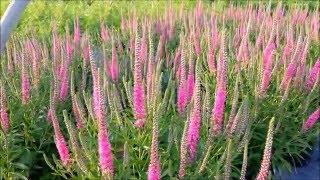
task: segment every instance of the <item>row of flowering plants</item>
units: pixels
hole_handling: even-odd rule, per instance
[[[52,35],[50,39],[38,39],[35,32],[26,37],[13,36],[1,58],[0,65],[0,143],[0,179],[31,178],[38,176],[50,178],[100,179],[147,179],[151,180],[176,178],[183,179],[253,179],[267,179],[280,169],[290,170],[300,165],[310,152],[318,135],[320,110],[319,85],[320,76],[319,29],[319,11],[298,8],[288,9],[280,3],[275,7],[261,5],[238,7],[230,5],[221,13],[216,13],[215,7],[205,8],[199,0],[194,9],[186,11],[182,5],[180,9],[173,9],[169,4],[164,13],[156,17],[138,16],[134,11],[127,17],[121,17],[120,29],[107,26],[101,22],[98,42],[92,40],[93,35],[83,29],[78,17],[74,18],[73,28],[66,26],[64,35],[58,34],[55,23],[52,23]]]

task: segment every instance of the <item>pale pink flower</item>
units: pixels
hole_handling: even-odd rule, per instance
[[[311,90],[316,82],[317,78],[319,78],[320,74],[320,60],[319,58],[311,69],[306,79],[305,86],[305,87],[307,90]]]
[[[29,101],[30,95],[30,86],[29,75],[27,71],[27,66],[25,57],[23,51],[22,55],[22,59],[21,72],[21,94],[22,104],[26,105]]]
[[[259,92],[258,93],[260,97],[264,96],[264,95],[267,90],[271,79],[272,67],[273,62],[272,61],[272,56],[275,49],[275,45],[272,42],[268,44],[263,53],[262,71],[262,76],[261,83],[259,88]]]
[[[100,28],[100,35],[103,42],[106,43],[109,39],[109,34],[108,29],[101,21]]]
[[[302,126],[302,131],[305,132],[312,128],[316,122],[320,119],[320,107],[319,107],[307,118],[309,119],[305,120]]]
[[[265,147],[263,155],[263,157],[260,168],[259,172],[256,178],[256,180],[266,180],[268,175],[271,162],[272,148],[273,141],[274,129],[274,118],[272,118],[269,124],[269,127],[266,140]]]
[[[0,87],[1,85],[0,90],[0,124],[3,131],[6,132],[9,130],[9,117],[7,111],[6,103],[6,99],[4,89],[2,86],[3,85],[0,81]]]
[[[282,91],[286,90],[289,84],[294,76],[296,72],[296,66],[294,62],[291,62],[288,66],[283,77],[280,87]]]

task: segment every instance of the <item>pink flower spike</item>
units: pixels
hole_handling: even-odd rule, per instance
[[[226,98],[226,92],[222,89],[218,87],[218,88],[216,91],[214,105],[212,112],[213,129],[212,129],[214,134],[218,134],[220,133],[222,129],[223,117],[225,104]]]
[[[69,152],[67,144],[61,132],[59,125],[58,119],[56,115],[53,98],[51,98],[50,101],[50,111],[49,109],[52,124],[54,132],[54,141],[60,157],[60,161],[61,160],[63,165],[66,166],[69,164],[70,160]]]
[[[189,154],[190,156],[189,160],[192,161],[193,161],[196,155],[197,148],[199,139],[200,126],[201,120],[201,94],[200,86],[199,77],[197,77],[195,86],[193,95],[194,99],[194,103],[193,108],[191,112],[189,126],[188,124],[187,139],[187,146],[189,150]],[[197,76],[199,75],[199,72],[197,72]]]
[[[317,121],[320,120],[320,107],[318,107],[308,118],[306,121],[305,120],[302,126],[302,131],[305,132],[312,128]]]
[[[0,122],[1,128],[5,131],[3,132],[7,132],[9,129],[9,117],[7,111],[3,108],[1,106],[0,111]]]
[[[69,156],[69,151],[65,140],[61,133],[62,132],[55,132],[54,136],[54,140],[61,160],[63,165],[66,166],[69,164],[70,157]]]
[[[148,180],[160,180],[160,171],[159,162],[154,162],[150,164],[148,168]]]
[[[224,110],[226,98],[227,93],[226,92],[227,83],[226,64],[226,53],[225,48],[224,31],[221,38],[220,57],[220,58],[217,64],[218,65],[216,81],[216,86],[215,97],[214,106],[212,110],[211,120],[213,125],[212,130],[213,135],[217,135],[221,133],[222,129]]]
[[[320,58],[319,58],[311,69],[306,79],[305,86],[305,90],[306,88],[309,92],[311,90],[316,82],[317,78],[319,78],[320,74]]]
[[[27,71],[27,66],[25,61],[26,61],[25,59],[24,52],[21,54],[23,54],[22,61],[21,78],[21,94],[22,104],[24,105],[28,103],[29,102],[30,94],[30,86],[29,75]]]
[[[8,132],[9,128],[9,117],[7,111],[6,103],[6,99],[4,89],[2,84],[0,80],[0,123],[1,127],[4,132]]]
[[[144,88],[142,80],[142,65],[140,57],[140,40],[138,36],[138,34],[136,34],[135,45],[135,54],[134,73],[134,78],[133,97],[133,110],[134,116],[136,121],[135,124],[137,127],[142,127],[144,124],[146,116],[145,111],[145,101],[144,97],[145,95]]]
[[[289,64],[287,68],[281,83],[280,87],[282,91],[285,91],[287,88],[290,82],[294,76],[296,72],[296,67],[295,62],[294,64],[293,62]]]
[[[113,163],[112,156],[111,147],[106,131],[105,133],[103,128],[101,129],[99,129],[98,137],[99,155],[99,163],[101,170],[104,176],[105,175],[111,177],[113,176]]]

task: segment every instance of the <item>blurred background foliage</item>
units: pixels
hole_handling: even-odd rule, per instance
[[[19,35],[25,35],[30,33],[34,33],[39,37],[46,37],[50,36],[52,22],[55,22],[58,28],[59,33],[64,33],[66,25],[72,28],[73,20],[77,15],[79,17],[81,28],[84,29],[94,36],[98,34],[100,21],[102,21],[110,27],[118,29],[120,24],[121,16],[128,17],[135,10],[138,16],[144,15],[155,16],[158,14],[162,14],[168,5],[168,1],[160,0],[162,1],[146,1],[142,0],[134,1],[113,1],[91,0],[59,0],[55,1],[35,0],[31,0],[30,4],[28,5],[19,22],[17,27],[14,32]],[[215,6],[216,11],[221,11],[229,4],[240,5],[244,5],[248,3],[246,0],[204,0],[204,6]],[[282,2],[285,8],[291,6],[308,7],[309,9],[313,9],[319,8],[319,2],[316,0],[287,0]],[[178,10],[182,3],[185,9],[189,9],[194,7],[197,1],[185,1],[177,0],[172,2],[172,7]],[[3,15],[11,0],[0,0],[0,6],[1,16]],[[272,3],[272,7],[276,5],[278,1],[263,1],[253,0],[249,2],[257,6],[260,3],[268,4],[270,2]]]

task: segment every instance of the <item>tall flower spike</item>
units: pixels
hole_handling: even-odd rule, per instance
[[[305,90],[306,88],[309,92],[311,90],[316,82],[318,76],[319,78],[320,74],[320,58],[318,58],[318,59],[314,65],[311,69],[306,79],[305,86]]]
[[[87,173],[87,168],[83,157],[78,143],[76,130],[75,129],[72,123],[68,117],[67,111],[65,110],[63,110],[64,121],[67,128],[67,129],[71,143],[72,150],[73,154],[74,152],[75,160],[80,169],[85,173]]]
[[[198,65],[197,65],[196,72],[196,79],[193,98],[194,103],[193,104],[193,108],[191,112],[189,125],[187,135],[187,146],[189,150],[189,154],[190,156],[189,160],[193,161],[196,155],[196,152],[199,139],[199,135],[201,119],[201,98],[200,79],[200,71]],[[198,63],[196,63],[199,64],[199,60]]]
[[[187,86],[186,80],[185,59],[185,53],[183,36],[181,34],[181,56],[180,69],[180,73],[179,84],[177,94],[177,109],[180,114],[184,112],[187,104],[187,89],[186,84]]]
[[[288,66],[286,70],[280,86],[281,90],[283,91],[287,89],[289,87],[287,87],[293,78],[296,72],[297,66],[297,61],[300,56],[299,55],[301,43],[301,36],[299,36],[296,47],[295,51]]]
[[[272,57],[274,52],[275,46],[273,42],[269,42],[269,43],[264,50],[263,55],[262,70],[262,74],[261,83],[259,88],[259,92],[258,93],[259,97],[263,97],[268,88],[270,80],[271,80],[272,66]]]
[[[30,95],[30,84],[28,71],[26,59],[25,54],[26,53],[23,49],[22,51],[24,51],[20,54],[22,54],[21,75],[21,94],[22,104],[26,105],[29,101]]]
[[[308,118],[306,121],[305,120],[302,126],[302,131],[305,132],[312,128],[317,121],[320,120],[320,107],[318,107]]]
[[[54,99],[51,95],[50,102],[50,111],[51,121],[53,126],[54,132],[54,141],[56,145],[59,155],[63,165],[66,166],[68,165],[70,161],[70,157],[68,147],[66,142],[61,132],[58,120],[56,115]]]
[[[0,79],[0,124],[3,131],[6,132],[9,130],[9,117],[7,111],[6,101],[6,97],[5,93],[4,86],[1,81]]]
[[[220,58],[217,64],[218,64],[218,68],[217,75],[215,97],[214,106],[212,110],[211,120],[213,125],[212,130],[213,135],[217,135],[221,133],[223,120],[224,110],[226,98],[226,88],[227,84],[226,75],[226,61],[225,40],[225,35],[223,30],[221,40],[220,54]]]
[[[134,125],[139,128],[143,127],[145,123],[146,114],[145,113],[145,102],[144,95],[145,97],[142,76],[142,65],[140,57],[140,41],[139,37],[138,32],[136,32],[135,47],[135,53],[134,72],[134,78],[133,97],[133,107],[135,120]]]
[[[158,124],[161,107],[161,104],[157,109],[153,119],[152,136],[151,153],[150,157],[150,161],[148,169],[148,180],[160,180],[160,166],[158,154],[158,132],[159,134]]]
[[[269,168],[271,163],[272,146],[274,133],[274,121],[275,121],[274,117],[270,120],[269,125],[269,127],[267,135],[265,147],[263,155],[263,157],[260,168],[259,172],[256,178],[256,180],[265,180],[267,177],[269,172]]]
[[[188,152],[187,148],[187,134],[189,121],[189,117],[185,123],[183,133],[181,138],[180,151],[180,162],[179,166],[178,175],[179,179],[183,179],[184,178],[187,164],[187,156]]]
[[[100,70],[98,69],[94,69],[96,68],[94,63],[92,59],[91,58],[92,66],[92,73],[94,84],[93,104],[94,106],[95,119],[97,120],[98,126],[98,143],[99,161],[99,165],[103,175],[104,176],[108,178],[112,178],[113,176],[113,162],[112,157],[111,146],[108,137],[107,127],[105,123],[105,113],[104,108],[105,102],[102,91],[101,85],[100,74]]]

